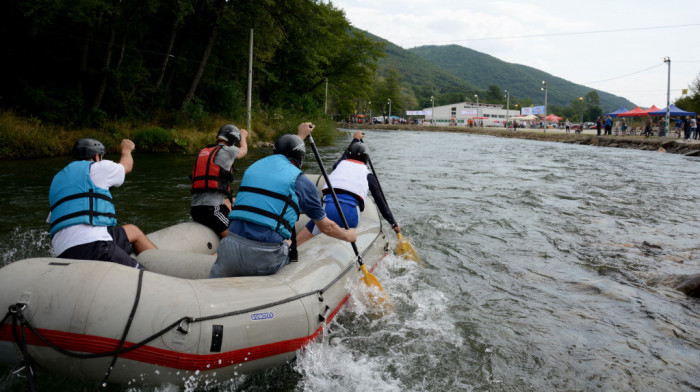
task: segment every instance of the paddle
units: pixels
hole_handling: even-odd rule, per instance
[[[338,199],[327,174],[317,149],[313,140],[313,137],[309,134],[308,138],[317,162],[325,180],[327,186],[333,198],[336,207],[343,223],[345,230],[349,229],[349,226],[342,210]],[[363,262],[358,250],[356,243],[352,241],[351,245],[357,257],[357,261],[363,274],[364,281],[368,286],[377,288],[383,294],[383,289],[377,278],[369,272]],[[384,302],[385,298],[379,298],[379,302]]]
[[[402,256],[410,260],[416,261],[420,264],[423,264],[417,254],[415,250],[408,240],[402,238],[400,232],[397,232],[398,243],[396,247],[396,251],[397,255]],[[368,157],[368,163],[375,178],[381,194],[386,203],[386,198],[385,196],[370,158]]]

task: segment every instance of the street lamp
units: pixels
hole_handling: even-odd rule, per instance
[[[370,116],[369,117],[369,122],[370,120],[369,124],[373,124],[372,112],[371,101],[368,101],[369,109]]]
[[[474,97],[476,98],[477,106],[477,116],[476,114],[477,119],[477,123],[478,125],[479,116],[480,118],[479,113],[479,99],[477,94],[475,94]]]
[[[544,121],[544,133],[546,133],[546,125],[547,119],[546,121],[547,115],[547,83],[544,81],[542,81],[542,83],[544,87],[540,89],[544,90],[545,94]]]
[[[505,125],[505,129],[507,130],[508,129],[509,117],[509,94],[510,94],[508,90],[505,90],[507,99],[507,117]]]
[[[666,123],[666,129],[670,130],[670,78],[670,74],[671,62],[670,57],[667,56],[663,59],[665,63],[668,63],[668,71],[667,92],[667,102],[665,119]]]
[[[389,109],[389,114],[388,118],[391,123],[393,124],[393,122],[391,116],[391,99],[388,99]]]
[[[581,108],[580,127],[580,132],[578,133],[582,133],[583,129],[583,120],[582,120],[584,109],[583,101],[583,97],[579,97],[580,104]]]
[[[431,125],[434,125],[434,96],[431,96],[430,100],[431,100],[432,111],[431,112]]]

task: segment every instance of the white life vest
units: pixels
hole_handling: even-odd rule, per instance
[[[330,181],[334,189],[341,189],[349,192],[365,200],[369,191],[369,185],[367,179],[369,171],[366,165],[362,162],[350,159],[347,159],[340,162],[335,169],[329,176]],[[324,190],[328,187],[324,186]]]

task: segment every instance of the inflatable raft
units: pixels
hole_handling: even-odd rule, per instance
[[[182,384],[192,377],[216,382],[284,364],[293,359],[297,351],[319,336],[325,324],[330,322],[349,297],[349,289],[361,280],[357,259],[350,244],[322,235],[317,236],[299,247],[299,262],[290,264],[272,276],[208,279],[209,270],[214,261],[219,239],[214,232],[197,223],[186,222],[149,234],[150,239],[160,248],[144,252],[136,258],[147,270],[141,271],[114,263],[50,258],[35,258],[16,261],[0,269],[0,309],[9,309],[0,324],[0,363],[27,369],[37,368],[82,379],[133,384]],[[377,208],[369,199],[357,229],[357,245],[365,265],[371,270],[388,252],[388,243]],[[307,218],[297,222],[297,229],[306,222]]]

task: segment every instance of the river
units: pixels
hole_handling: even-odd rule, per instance
[[[416,247],[424,266],[391,255],[374,272],[393,301],[397,312],[378,318],[359,301],[349,301],[321,340],[300,353],[290,366],[232,380],[214,391],[687,391],[700,389],[700,302],[662,284],[667,277],[700,272],[700,160],[681,155],[463,134],[398,131],[366,131],[366,137],[379,178],[404,235]],[[47,193],[51,178],[69,159],[52,159],[0,163],[0,266],[22,258],[48,255],[50,246],[46,225]],[[189,218],[188,178],[194,157],[173,154],[135,155],[135,169],[115,195],[120,223],[135,223],[148,232]],[[40,373],[39,385],[54,391],[91,391],[95,385]],[[320,148],[328,168],[351,139],[343,136],[335,146]],[[0,391],[24,390],[24,383],[5,370],[0,373]],[[196,388],[169,386],[150,387],[110,386],[106,390],[171,392]],[[238,164],[238,180],[244,168],[268,152],[259,150]],[[304,170],[318,174],[314,159],[309,154]]]

